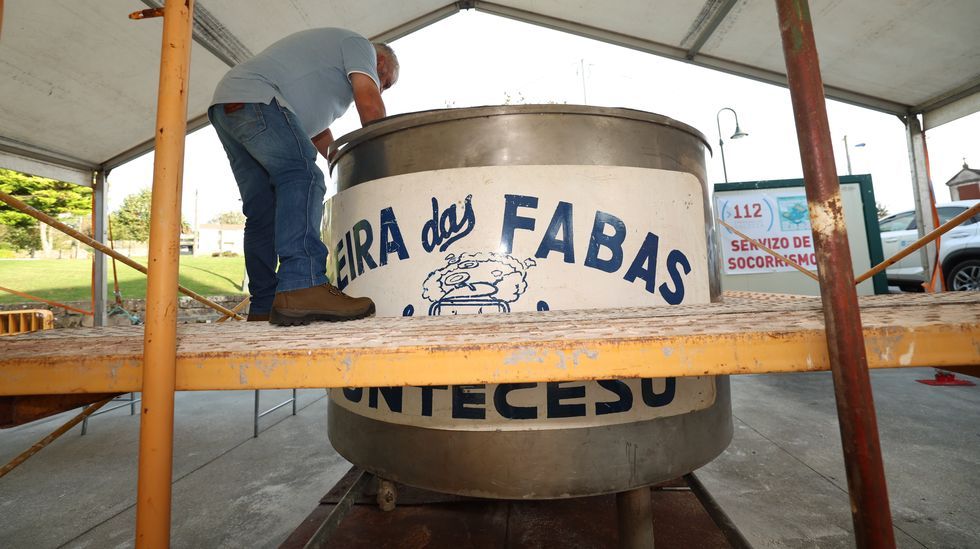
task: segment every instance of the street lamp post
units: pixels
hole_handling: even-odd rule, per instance
[[[724,111],[730,111],[734,116],[736,125],[734,133],[729,139],[737,139],[748,136],[748,133],[742,131],[740,128],[736,111],[733,108],[725,107],[716,112],[716,123],[718,131],[719,143],[721,154],[725,182],[728,183],[727,169],[724,148],[724,142],[721,136],[720,123],[720,114]]]
[[[850,157],[849,152],[850,147],[848,143],[848,136],[845,134],[843,138],[846,159],[847,165],[847,171],[848,175],[853,175],[852,170],[852,166]],[[854,145],[855,148],[861,148],[866,146],[866,143],[862,142]]]

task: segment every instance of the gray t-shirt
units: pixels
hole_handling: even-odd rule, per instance
[[[334,120],[344,114],[353,100],[353,90],[349,79],[351,73],[358,72],[369,75],[380,88],[375,49],[369,40],[351,31],[337,28],[323,28],[302,31],[283,38],[250,59],[232,68],[217,85],[211,104],[234,103],[269,103],[274,99],[297,115],[305,131],[311,138],[327,129]]]

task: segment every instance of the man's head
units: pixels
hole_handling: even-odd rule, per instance
[[[384,43],[373,43],[377,56],[377,68],[381,86],[380,92],[382,92],[394,85],[397,82],[399,74],[399,62],[392,48]]]

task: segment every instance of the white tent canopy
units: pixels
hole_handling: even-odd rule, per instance
[[[158,0],[101,0],[97,2],[12,0],[6,3],[0,47],[0,166],[90,185],[92,171],[118,165],[152,148],[162,19],[131,21],[127,14],[142,8],[162,5]],[[570,32],[768,82],[785,83],[785,69],[773,0],[619,0],[613,3],[542,0],[460,1],[446,4],[445,0],[358,0],[296,0],[287,3],[258,0],[197,0],[188,110],[191,130],[206,124],[205,112],[214,86],[227,69],[280,38],[297,30],[321,26],[342,26],[376,39],[392,40],[464,9],[475,9]],[[923,114],[926,129],[980,110],[980,1],[968,0],[897,2],[893,0],[812,0],[811,6],[823,74],[829,97],[899,115]]]

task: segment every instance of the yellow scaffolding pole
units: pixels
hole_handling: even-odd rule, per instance
[[[146,315],[144,335],[142,405],[139,450],[136,523],[136,544],[137,548],[168,547],[170,540],[174,394],[176,363],[176,328],[181,192],[194,0],[166,0],[163,13],[163,30],[155,141],[155,156],[152,195]]]

